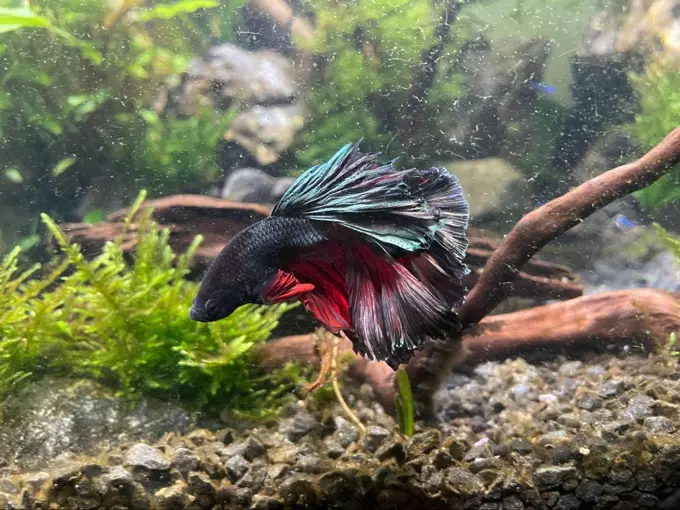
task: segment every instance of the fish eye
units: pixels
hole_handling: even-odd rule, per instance
[[[217,311],[217,304],[213,299],[209,299],[205,304],[205,308],[206,312],[210,315],[214,315]]]

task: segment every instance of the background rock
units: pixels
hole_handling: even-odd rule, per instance
[[[280,155],[284,151],[292,144],[295,133],[302,127],[304,123],[299,104],[290,105],[256,106],[239,114],[232,122],[229,128],[224,135],[224,140],[236,142],[250,152],[260,165],[268,165],[277,161]]]
[[[239,168],[231,173],[226,180],[221,193],[221,198],[234,201],[256,203],[272,205],[276,203],[290,186],[294,180],[293,178],[285,177],[276,178],[259,169],[253,168]]]
[[[494,224],[500,215],[507,220],[518,216],[531,209],[531,204],[527,198],[527,186],[523,175],[502,158],[495,157],[465,161],[453,161],[442,165],[459,179],[470,208],[471,220],[474,224],[489,222]]]
[[[190,412],[173,403],[144,398],[133,406],[115,396],[115,391],[90,380],[78,380],[47,377],[10,397],[4,405],[0,425],[0,457],[6,463],[15,464],[23,469],[37,469],[63,454],[93,455],[112,446],[132,441],[156,441],[168,432],[185,433],[196,426],[196,419]]]
[[[228,107],[234,99],[249,105],[290,103],[294,100],[298,92],[294,79],[293,69],[290,61],[278,53],[271,50],[248,51],[231,44],[221,44],[210,49],[205,57],[196,59],[189,65],[181,86],[175,93],[180,111],[186,114],[195,113],[197,105],[207,98],[217,106]]]
[[[158,103],[158,108],[165,111],[176,111],[183,115],[194,115],[202,104],[215,108],[226,109],[237,104],[241,109],[224,134],[224,142],[220,148],[220,158],[225,174],[240,166],[273,164],[292,143],[294,136],[304,123],[298,102],[299,91],[292,62],[281,54],[269,49],[250,51],[229,43],[211,47],[204,57],[196,58],[189,66],[179,86],[166,92]]]

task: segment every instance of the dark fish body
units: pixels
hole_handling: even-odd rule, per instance
[[[355,351],[373,360],[384,360],[394,368],[405,361],[426,342],[449,334],[460,326],[454,307],[462,305],[465,292],[460,280],[469,271],[462,261],[467,247],[468,207],[456,178],[443,168],[397,170],[391,163],[379,164],[375,154],[362,154],[356,145],[346,145],[326,163],[309,169],[294,182],[275,207],[270,217],[250,226],[235,236],[212,263],[205,276],[191,310],[191,319],[203,321],[220,320],[245,303],[270,304],[295,300],[301,301],[326,329],[334,333],[344,332],[353,342]]]
[[[229,315],[244,303],[245,296],[257,296],[256,303],[262,303],[261,293],[276,273],[279,266],[297,251],[311,248],[326,239],[325,234],[309,220],[303,218],[269,217],[240,231],[219,254],[208,269],[204,278],[201,291],[205,294],[213,294],[217,296],[225,296],[223,301],[225,305],[210,313],[208,309],[216,305],[219,299],[213,299],[211,306],[192,307],[191,318],[198,321],[209,321],[221,319]],[[240,299],[227,299],[227,295],[238,296]],[[233,306],[226,306],[227,302],[233,302]]]

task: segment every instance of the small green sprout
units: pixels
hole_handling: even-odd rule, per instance
[[[395,404],[399,422],[400,432],[408,437],[414,435],[414,411],[413,398],[410,384],[408,374],[401,365],[396,372],[396,377],[398,389],[398,393],[395,397]]]
[[[675,357],[676,357],[680,356],[680,351],[677,350],[677,336],[676,332],[672,332],[669,336],[667,345],[670,356]]]

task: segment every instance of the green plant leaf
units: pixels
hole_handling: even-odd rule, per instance
[[[51,25],[47,19],[37,14],[30,9],[25,7],[10,8],[0,7],[0,26],[7,28],[8,26],[20,28],[25,27],[50,27]]]
[[[78,244],[73,244],[52,218],[42,213],[42,220],[61,251],[63,261],[50,271],[37,275],[38,265],[19,272],[19,247],[12,251],[0,265],[0,400],[27,378],[49,372],[101,379],[117,387],[119,395],[131,399],[147,394],[183,397],[197,407],[228,404],[230,408],[258,415],[274,413],[294,384],[284,372],[269,373],[250,363],[254,347],[267,339],[280,317],[291,305],[269,307],[245,305],[224,320],[209,324],[192,321],[188,313],[199,283],[185,279],[201,237],[197,237],[183,254],[176,255],[170,247],[170,231],[152,222],[152,209],[141,207],[146,193],[141,193],[126,215],[125,233],[135,239],[134,253],[127,253],[123,247],[123,238],[105,244],[98,256],[87,259]]]
[[[69,158],[65,158],[58,162],[55,166],[52,171],[53,176],[58,176],[71,166],[77,159],[70,157]]]
[[[5,176],[8,180],[14,183],[18,184],[23,183],[23,177],[17,168],[9,168],[4,171]]]
[[[83,218],[84,223],[92,224],[100,222],[106,220],[106,215],[102,209],[96,209],[85,214]]]
[[[217,0],[184,0],[169,4],[160,4],[148,9],[136,9],[133,13],[137,22],[147,22],[152,20],[161,19],[169,20],[181,14],[187,14],[192,13],[200,9],[218,7],[221,3]]]
[[[679,262],[680,262],[680,239],[673,236],[658,223],[654,223],[654,227],[656,228],[657,234],[662,241],[666,246],[672,250]]]
[[[401,365],[396,372],[396,377],[398,392],[395,398],[395,402],[398,418],[401,433],[409,437],[414,434],[414,411],[413,398],[408,373]]]

